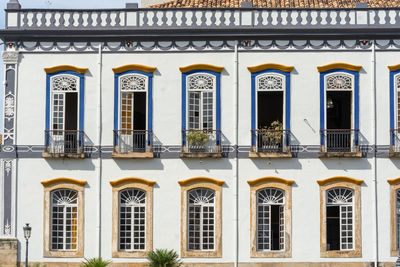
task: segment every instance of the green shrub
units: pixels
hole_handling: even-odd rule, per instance
[[[86,259],[86,257],[84,262],[82,262],[81,267],[104,267],[108,266],[111,262],[112,261],[104,261],[101,257],[99,258],[94,258]]]
[[[192,146],[204,146],[207,141],[208,141],[208,133],[203,131],[199,131],[195,130],[197,131],[190,131],[186,136],[188,144]]]
[[[177,253],[173,250],[161,249],[156,249],[155,251],[151,251],[148,255],[147,258],[150,262],[150,267],[178,267],[182,264]]]
[[[46,265],[41,265],[38,263],[36,263],[32,265],[27,265],[30,267],[46,267]]]

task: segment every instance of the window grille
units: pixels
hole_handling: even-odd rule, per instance
[[[354,249],[353,230],[354,229],[353,224],[354,219],[353,218],[353,191],[349,189],[345,188],[334,188],[326,192],[327,196],[327,206],[339,206],[339,214],[340,244],[340,250],[350,250]]]
[[[214,250],[215,244],[215,200],[215,193],[213,190],[204,188],[196,188],[188,191],[188,232],[187,230],[188,238],[188,250],[198,250],[202,251],[209,250]]]
[[[285,237],[284,212],[284,191],[274,188],[265,188],[257,191],[257,250],[273,250],[272,242],[273,238],[273,234],[278,234],[279,250],[284,250]],[[278,224],[278,229],[279,233],[273,233],[273,230],[271,226],[272,222],[272,206],[278,206],[279,212]]]
[[[63,92],[68,91],[77,91],[78,78],[74,76],[70,75],[57,75],[52,78],[52,90],[55,91],[59,91]]]
[[[215,78],[211,75],[201,73],[199,74],[192,75],[188,77],[189,104],[188,102],[189,125],[188,126],[189,130],[213,130],[214,112],[214,96]]]
[[[142,190],[134,188],[131,188],[123,190],[119,193],[119,250],[128,251],[132,251],[145,250],[146,244],[146,221],[145,217],[146,213],[146,192]]]
[[[334,74],[327,76],[326,81],[327,87],[326,85],[327,90],[352,90],[353,86],[353,79],[351,75],[349,75],[342,73],[337,73],[339,74]]]
[[[260,75],[257,79],[257,89],[260,91],[283,91],[284,82],[283,78],[279,75],[273,74],[263,74],[265,75]]]
[[[78,238],[78,200],[78,194],[76,191],[68,189],[59,189],[51,192],[51,206],[50,231],[51,235],[50,240],[50,244],[51,250],[77,250]]]
[[[396,242],[397,250],[399,250],[400,246],[400,189],[396,191]]]
[[[129,75],[125,75],[122,77],[120,81],[121,85],[121,91],[145,91],[146,89],[146,84],[147,78],[144,76],[139,75],[135,74],[131,74]]]

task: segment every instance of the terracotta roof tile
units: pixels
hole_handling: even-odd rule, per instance
[[[253,4],[253,7],[264,8],[354,8],[357,2],[367,2],[368,7],[375,8],[379,8],[400,7],[400,0],[252,0]],[[242,0],[172,0],[160,4],[156,4],[148,7],[151,8],[221,8],[235,8],[240,7]]]

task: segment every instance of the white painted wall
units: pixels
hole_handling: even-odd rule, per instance
[[[240,241],[239,256],[241,262],[258,262],[266,259],[250,259],[249,180],[267,176],[275,176],[294,180],[292,203],[292,258],[267,260],[272,261],[304,262],[347,261],[373,261],[373,182],[372,159],[313,159],[239,160],[239,217]],[[219,259],[186,259],[191,262],[233,262],[233,222],[232,161],[228,159],[202,160],[161,159],[143,160],[119,160],[107,159],[103,161],[102,232],[102,257],[111,258],[111,188],[109,181],[132,176],[156,181],[154,192],[154,248],[170,248],[180,251],[180,188],[177,181],[198,176],[205,176],[225,181],[222,195],[223,205],[223,257]],[[363,66],[360,75],[360,132],[371,145],[373,141],[373,120],[370,57],[370,51],[339,50],[335,51],[256,51],[239,52],[239,144],[250,146],[250,74],[246,67],[267,63],[278,63],[295,67],[291,75],[291,118],[292,132],[301,145],[319,145],[319,74],[316,67],[336,62],[342,62]],[[128,53],[103,53],[103,145],[112,145],[114,82],[112,68],[128,64],[139,64],[157,67],[153,80],[153,116],[154,133],[164,145],[179,145],[181,141],[181,74],[178,68],[201,62],[225,67],[221,77],[222,131],[229,141],[234,139],[232,106],[234,102],[233,95],[233,52],[144,52]],[[95,169],[98,160],[53,160],[20,158],[18,162],[17,222],[18,238],[23,241],[22,225],[29,221],[33,228],[30,250],[31,261],[81,261],[76,259],[43,258],[43,189],[40,181],[58,177],[68,177],[88,181],[85,191],[85,257],[96,257],[96,207],[97,177]],[[91,141],[97,145],[96,105],[97,97],[97,55],[93,53],[22,53],[19,68],[17,117],[18,145],[43,145],[45,124],[45,96],[46,76],[43,68],[59,65],[72,65],[90,69],[85,76],[85,132]],[[319,239],[320,226],[319,217],[319,188],[316,180],[334,176],[347,176],[364,180],[362,187],[362,258],[320,258]],[[395,159],[379,158],[378,163],[379,261],[395,261],[390,255],[390,219],[389,186],[386,180],[399,176],[400,161]],[[386,66],[398,64],[399,51],[377,51],[378,133],[378,145],[389,145],[389,72]],[[122,262],[126,259],[113,259],[114,262]],[[144,261],[141,259],[129,259],[129,261]],[[304,118],[310,123],[311,128],[305,123]],[[20,255],[25,251],[22,245]]]

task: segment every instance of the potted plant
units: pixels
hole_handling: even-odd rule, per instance
[[[261,136],[262,144],[262,149],[266,150],[279,151],[282,147],[283,135],[282,137],[283,131],[283,126],[281,122],[277,120],[272,122],[269,127],[265,127],[265,131],[262,132],[262,138]]]
[[[149,253],[147,257],[150,263],[150,267],[178,267],[182,265],[182,264],[177,253],[173,250],[161,249],[156,249],[154,252],[154,250],[150,252]]]
[[[200,151],[205,151],[205,145],[209,139],[208,134],[206,131],[196,130],[192,130],[194,131],[189,131],[186,136],[186,139],[189,146],[189,149],[192,151],[197,151],[202,152]]]

